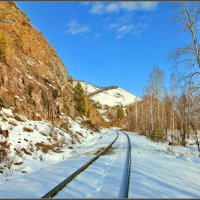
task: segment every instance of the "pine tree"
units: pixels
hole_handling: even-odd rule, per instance
[[[69,75],[68,80],[69,83],[72,84],[73,84],[73,80],[72,76]]]
[[[78,82],[74,89],[74,94],[73,98],[75,103],[75,107],[78,112],[82,115],[85,115],[86,113],[86,101],[84,91],[80,83]]]
[[[120,119],[124,118],[125,114],[124,115],[124,111],[122,107],[119,107],[117,111],[117,118]]]
[[[157,121],[152,132],[150,136],[153,141],[158,141],[156,142],[163,141],[164,141],[164,132],[163,128],[162,128],[160,123]]]

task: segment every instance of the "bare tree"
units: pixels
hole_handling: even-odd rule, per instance
[[[183,47],[178,49],[172,54],[172,58],[176,61],[176,65],[180,71],[179,72],[179,81],[183,83],[184,87],[182,91],[182,95],[179,98],[177,102],[177,110],[179,114],[180,120],[181,133],[182,137],[182,143],[185,144],[185,140],[186,136],[189,137],[189,132],[192,131],[196,136],[196,141],[199,151],[200,151],[199,143],[197,134],[198,130],[198,120],[200,115],[200,111],[198,108],[199,104],[200,88],[200,61],[199,38],[198,39],[199,34],[197,34],[199,30],[199,24],[200,2],[195,1],[193,2],[187,2],[178,2],[174,5],[176,10],[173,16],[174,21],[180,24],[184,31],[188,32],[190,36],[190,44],[187,44]]]
[[[159,67],[155,65],[153,68],[152,73],[150,75],[146,91],[147,91],[147,95],[151,96],[151,115],[152,131],[153,129],[154,118],[153,113],[153,98],[157,99],[157,112],[156,121],[160,122],[160,101],[162,97],[163,89],[164,85],[163,80],[163,71]]]
[[[171,57],[176,61],[176,65],[180,67],[185,70],[181,70],[182,74],[182,75],[181,79],[185,79],[188,81],[185,83],[189,84],[195,81],[195,82],[199,81],[200,77],[200,53],[199,49],[198,36],[197,32],[199,28],[198,26],[200,9],[200,2],[195,1],[193,2],[187,2],[183,1],[185,2],[179,2],[175,4],[176,11],[173,16],[173,20],[178,23],[180,24],[184,31],[188,31],[189,34],[190,32],[191,39],[191,43],[187,44],[183,47],[177,49],[176,51],[172,53]],[[199,82],[194,89],[194,91],[199,90],[200,88]],[[185,73],[182,72],[185,71]]]

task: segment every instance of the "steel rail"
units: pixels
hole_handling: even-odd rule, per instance
[[[128,198],[129,186],[130,179],[131,163],[131,142],[129,137],[127,133],[123,132],[126,136],[128,141],[128,144],[126,158],[125,167],[123,179],[122,182],[123,180],[120,190],[120,198]]]
[[[60,183],[47,193],[43,196],[40,198],[51,198],[53,197],[61,190],[70,182],[77,176],[87,168],[96,160],[102,155],[104,154],[110,149],[117,139],[119,135],[118,131],[117,133],[116,131],[117,135],[116,137],[113,141],[113,142],[103,149],[99,154],[94,157],[81,167],[68,177]]]

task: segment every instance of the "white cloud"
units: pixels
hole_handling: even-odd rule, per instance
[[[124,36],[131,35],[133,36],[142,34],[146,28],[150,25],[150,19],[144,18],[146,17],[140,18],[133,18],[134,15],[130,14],[127,14],[122,17],[118,18],[117,19],[114,23],[110,23],[107,29],[109,31],[114,31],[116,35],[116,39],[122,39]]]
[[[134,27],[133,25],[129,25],[125,24],[127,25],[122,25],[117,28],[117,34],[116,39],[120,39],[125,35],[128,33],[132,32],[132,31]]]
[[[108,13],[114,12],[118,12],[119,10],[119,6],[118,5],[120,4],[115,3],[111,3],[106,6],[105,7],[105,12],[110,12]]]
[[[67,33],[71,35],[83,34],[84,33],[91,32],[91,31],[90,27],[86,25],[82,25],[77,22],[76,20],[73,20],[69,22],[68,25],[68,29],[66,30],[66,34]]]
[[[91,8],[89,12],[93,14],[99,14],[110,13],[114,13],[122,11],[126,11],[127,12],[139,10],[148,11],[153,10],[157,7],[158,3],[159,2],[123,2],[105,3],[101,3],[97,2],[99,3],[91,3]]]
[[[99,3],[92,4],[92,6],[89,12],[93,14],[102,14],[103,13],[105,8],[104,9],[104,5],[105,4],[101,3],[97,2]]]

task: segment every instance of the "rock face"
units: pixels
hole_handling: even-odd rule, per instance
[[[43,118],[52,121],[59,121],[59,114],[62,112],[71,117],[75,116],[75,111],[72,96],[72,87],[68,81],[68,75],[65,67],[53,48],[48,43],[41,33],[32,26],[25,14],[16,7],[15,3],[7,2],[1,2],[0,5],[0,99],[3,103],[3,107],[13,107],[15,111],[27,116],[30,119],[35,119],[35,120]]]

